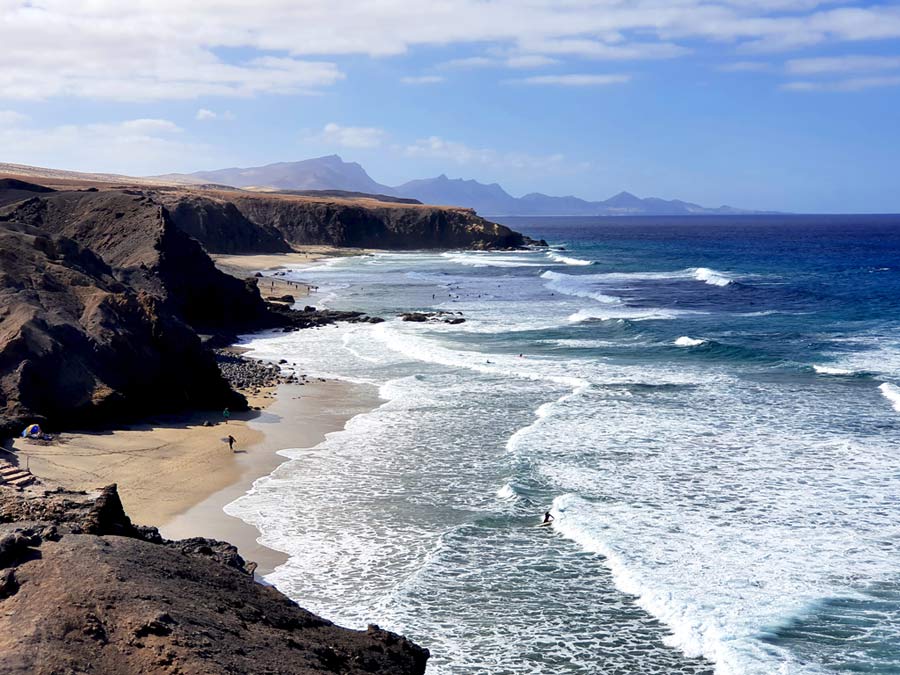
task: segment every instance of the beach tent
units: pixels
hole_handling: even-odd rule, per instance
[[[26,427],[23,431],[21,435],[22,438],[35,437],[41,436],[42,432],[41,427],[37,424],[33,424]]]

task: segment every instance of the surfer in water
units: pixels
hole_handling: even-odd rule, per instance
[[[554,518],[548,510],[544,515],[543,523],[541,524],[545,525],[548,525],[554,521]]]

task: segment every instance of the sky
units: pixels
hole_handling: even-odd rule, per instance
[[[439,174],[499,183],[516,196],[534,191],[602,200],[620,191],[718,205],[803,212],[900,212],[900,2],[855,2],[851,0],[189,0],[0,0],[0,161],[65,169],[145,175],[264,164],[334,154],[361,163],[375,180],[391,185]]]

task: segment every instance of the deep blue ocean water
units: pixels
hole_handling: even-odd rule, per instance
[[[756,217],[504,219],[508,225],[549,242],[552,248],[521,252],[388,253],[337,259],[288,273],[322,288],[315,303],[393,317],[412,308],[462,314],[465,324],[388,322],[254,337],[247,342],[259,357],[295,361],[297,370],[377,385],[386,403],[315,448],[290,450],[286,463],[227,509],[261,528],[264,543],[289,553],[292,558],[268,578],[304,605],[357,628],[371,621],[405,633],[433,649],[432,673],[899,673],[900,655],[900,216],[774,216]],[[548,507],[556,518],[553,528],[534,527]]]

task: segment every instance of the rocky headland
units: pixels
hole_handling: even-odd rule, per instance
[[[263,298],[256,278],[237,278],[218,269],[208,253],[284,253],[304,244],[395,249],[432,248],[506,248],[527,245],[527,238],[466,210],[363,199],[325,198],[228,190],[139,185],[125,186],[54,178],[46,185],[13,177],[0,179],[0,435],[11,435],[31,421],[46,422],[52,428],[118,423],[156,413],[195,409],[245,408],[246,404],[221,375],[210,349],[234,342],[237,334],[275,328],[290,330],[344,321],[370,321],[360,313],[319,311],[311,307],[298,310],[281,298]]]
[[[344,322],[380,321],[360,313],[322,310],[296,302],[302,286],[269,282],[263,297],[258,277],[222,272],[208,254],[284,254],[304,245],[398,249],[447,248],[506,249],[531,244],[527,238],[468,210],[343,195],[263,194],[217,187],[193,188],[148,184],[117,184],[113,176],[84,182],[58,171],[46,178],[0,177],[0,440],[16,435],[27,423],[39,422],[48,430],[119,426],[163,413],[248,408],[240,389],[254,396],[278,384],[305,385],[303,375],[283,376],[279,368],[252,361],[229,349],[239,334],[268,329],[289,331]],[[165,541],[154,528],[134,526],[125,514],[114,485],[94,494],[47,488],[46,481],[26,487],[12,481],[0,488],[0,673],[389,673],[399,675],[423,673],[429,652],[373,625],[365,632],[345,630],[302,609],[273,588],[253,582],[253,568],[230,544],[204,539]],[[460,316],[410,315],[404,319],[462,323]]]
[[[254,564],[246,562],[229,543],[206,539],[165,541],[154,528],[135,526],[124,512],[114,485],[93,494],[0,488],[0,668],[0,673],[44,675],[67,673],[176,673],[187,674],[254,673],[309,675],[320,673],[410,675],[424,674],[428,651],[397,635],[370,625],[367,631],[353,631],[339,627],[303,609],[273,588],[253,581]]]

